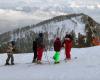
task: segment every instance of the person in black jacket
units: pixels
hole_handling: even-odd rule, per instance
[[[34,55],[32,63],[33,63],[37,61],[37,42],[36,38],[33,42],[33,49]]]

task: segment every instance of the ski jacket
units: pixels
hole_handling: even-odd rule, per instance
[[[37,40],[37,48],[44,48],[44,42],[43,37],[38,37]]]
[[[7,51],[5,51],[9,54],[12,54],[13,52],[13,47],[9,45],[7,48]]]
[[[62,43],[62,47],[64,47],[65,41],[66,38],[70,38],[72,41],[73,39],[71,34],[66,34],[66,35]]]
[[[33,51],[36,50],[37,50],[37,41],[33,41]]]
[[[72,40],[69,38],[65,38],[64,45],[65,49],[69,50],[70,49],[72,48]]]
[[[60,51],[61,49],[61,45],[62,47],[61,42],[59,38],[55,38],[57,39],[54,41],[54,50],[56,51]]]

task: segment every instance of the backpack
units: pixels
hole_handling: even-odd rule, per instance
[[[11,41],[11,42],[13,49],[12,51],[15,52],[16,50],[15,45],[15,41]]]
[[[11,41],[11,43],[14,47],[15,44],[15,41]]]
[[[44,47],[43,38],[44,37],[38,37],[37,40],[37,47],[43,48]]]

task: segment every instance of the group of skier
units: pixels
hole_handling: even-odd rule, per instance
[[[65,52],[66,58],[64,59],[69,60],[71,59],[71,54],[70,53],[72,46],[72,39],[73,41],[71,34],[66,34],[66,35],[63,42],[61,41],[59,37],[55,37],[57,38],[54,40],[53,46],[54,44],[54,49],[55,53],[53,57],[53,59],[56,61],[54,63],[56,64],[60,62],[60,51],[63,46],[65,48]],[[43,33],[39,33],[39,35],[33,42],[33,49],[34,55],[32,63],[33,61],[33,63],[36,62],[39,64],[41,64],[42,55],[44,50],[45,50],[45,44],[44,40]]]
[[[70,53],[72,46],[72,36],[70,34],[66,34],[65,38],[64,39],[63,43],[61,43],[61,41],[59,37],[58,36],[54,42],[54,47],[55,53],[53,59],[54,57],[55,63],[59,63],[60,59],[60,51],[63,46],[65,49],[65,53],[66,57],[65,60],[70,60],[71,58],[71,54]]]
[[[54,49],[55,53],[53,57],[53,59],[56,61],[54,63],[56,64],[60,62],[60,51],[63,46],[65,48],[65,52],[66,58],[64,59],[69,60],[71,59],[71,54],[70,53],[72,46],[72,39],[73,41],[71,34],[66,34],[66,35],[63,42],[61,41],[59,37],[55,37],[57,38],[54,40],[53,46],[54,44]],[[34,55],[32,62],[33,63],[41,64],[41,63],[43,52],[46,48],[45,49],[45,45],[43,33],[39,33],[37,39],[36,37],[33,41],[33,48],[32,46]],[[11,58],[11,65],[14,65],[14,59],[13,55],[15,48],[15,44],[13,41],[8,43],[7,52],[7,56],[8,56],[6,60],[6,65],[9,65],[9,61]]]

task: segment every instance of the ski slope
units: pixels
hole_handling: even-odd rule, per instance
[[[64,51],[62,48],[61,55],[61,60],[60,64],[53,64],[53,61],[52,56],[54,55],[54,51],[50,51],[44,52],[43,58],[42,60],[43,64],[40,65],[40,64],[31,63],[33,55],[33,53],[23,54],[16,54],[14,55],[15,59],[15,65],[11,66],[12,65],[8,66],[4,66],[4,65],[6,58],[6,54],[0,54],[0,80],[100,80],[100,46],[96,46],[98,47],[82,48],[73,48],[71,52],[72,56],[72,60],[68,61],[67,62],[63,61],[65,54],[64,56]],[[50,63],[49,65],[48,61],[49,59]],[[77,59],[74,58],[77,57]],[[47,58],[48,55],[48,60]],[[47,53],[47,57],[46,55]]]

